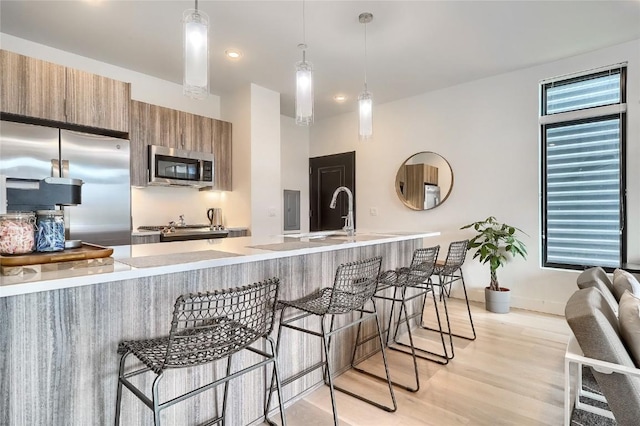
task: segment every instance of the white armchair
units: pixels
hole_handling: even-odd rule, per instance
[[[640,378],[640,369],[591,358],[585,357],[574,335],[572,335],[568,343],[565,355],[565,370],[564,407],[564,426],[570,426],[572,410],[575,406],[575,408],[613,419],[615,418],[612,412],[592,405],[586,404],[580,401],[580,396],[585,397],[602,402],[607,402],[606,398],[602,395],[585,390],[582,385],[582,376],[583,366],[589,366],[594,368],[598,373],[609,374],[617,373]],[[577,366],[577,370],[572,378],[572,365]]]
[[[640,418],[640,369],[636,368],[631,356],[620,336],[617,316],[598,288],[590,287],[576,291],[570,298],[565,308],[565,317],[575,337],[570,340],[565,356],[565,425],[569,424],[572,406],[571,396],[572,390],[571,365],[575,363],[578,367],[575,381],[576,407],[615,419],[619,426],[638,426]],[[594,367],[594,376],[604,397],[583,391],[581,382],[582,364]],[[587,407],[578,401],[580,394],[598,400],[607,402],[611,412],[593,407]]]

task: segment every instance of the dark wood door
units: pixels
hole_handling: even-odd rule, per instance
[[[354,199],[353,209],[354,215],[354,228],[356,215],[355,194],[355,152],[348,152],[339,154],[310,158],[310,231],[336,230],[344,227],[344,220],[341,216],[346,216],[348,212],[348,195],[342,191],[338,196],[337,203],[335,210],[329,207],[335,189],[344,185],[352,191]]]

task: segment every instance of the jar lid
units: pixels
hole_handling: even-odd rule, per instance
[[[64,214],[63,210],[38,210],[37,213],[37,215],[42,216],[51,215],[56,216],[60,216]]]
[[[26,212],[17,211],[15,212],[9,212],[5,214],[0,214],[0,218],[7,219],[19,219],[24,217],[28,218],[32,218],[35,217],[35,213],[30,211]]]

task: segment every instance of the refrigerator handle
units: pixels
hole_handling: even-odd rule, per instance
[[[69,176],[69,160],[62,160],[61,163],[61,177],[66,178],[70,177]]]
[[[51,177],[61,177],[60,175],[60,171],[59,160],[57,159],[52,159],[51,162],[51,174],[50,172]]]

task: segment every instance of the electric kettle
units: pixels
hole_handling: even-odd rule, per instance
[[[210,222],[210,225],[212,229],[223,229],[222,213],[222,209],[220,208],[211,208],[207,210],[207,216]]]

